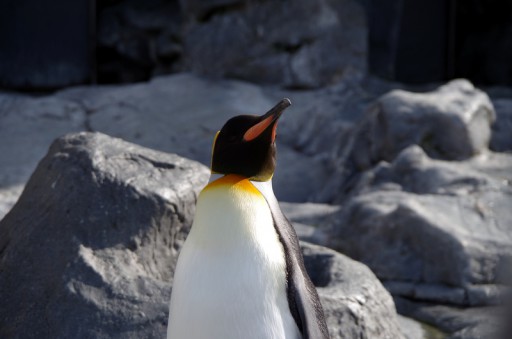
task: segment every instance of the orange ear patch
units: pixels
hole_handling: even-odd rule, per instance
[[[245,133],[243,137],[244,141],[249,141],[253,140],[263,133],[270,124],[274,121],[274,117],[273,115],[266,118],[260,122],[248,129]]]

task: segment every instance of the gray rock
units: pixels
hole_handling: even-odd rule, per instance
[[[28,183],[21,197],[15,206],[0,223],[0,296],[2,303],[0,310],[0,337],[16,338],[127,338],[160,337],[165,333],[171,276],[179,248],[191,223],[198,191],[208,180],[208,170],[198,163],[174,155],[157,152],[99,134],[81,133],[66,136],[54,142]]]
[[[148,147],[167,152],[173,152],[209,165],[213,138],[215,134],[230,117],[241,114],[262,114],[275,104],[275,100],[260,87],[239,81],[218,81],[206,80],[190,74],[181,74],[172,76],[155,78],[151,82],[125,86],[75,88],[60,92],[56,96],[79,103],[89,114],[88,118],[89,128]],[[318,187],[323,184],[327,175],[327,169],[323,159],[295,150],[278,136],[278,164],[273,181],[276,195],[279,199],[289,201],[306,201]],[[296,109],[294,104],[283,116],[277,133],[281,133],[281,127],[286,128],[288,121],[301,118],[293,115]],[[292,103],[300,93],[291,94]]]
[[[192,17],[184,34],[184,49],[186,57],[186,69],[212,76],[227,76],[245,79],[262,83],[276,83],[291,87],[315,87],[333,82],[343,76],[346,71],[355,69],[362,73],[366,71],[366,25],[364,11],[360,4],[353,0],[337,1],[292,1],[284,3],[278,3],[270,1],[255,2],[243,1],[217,1],[200,6],[198,1],[183,1],[182,2],[186,17]],[[214,68],[211,64],[211,60],[216,60]]]
[[[329,237],[327,225],[334,214],[339,211],[340,207],[339,206],[314,203],[298,203],[280,202],[280,206],[283,212],[291,222],[300,240],[320,245],[326,245],[329,241],[328,237]]]
[[[0,187],[0,220],[2,219],[17,201],[22,192],[24,187],[24,183],[18,183],[20,184],[15,184],[5,187]]]
[[[32,97],[15,94],[0,93],[0,154],[3,154],[0,158],[0,220],[14,204],[22,190],[25,183],[52,141],[56,138],[66,133],[82,130],[86,128],[86,114],[82,106],[70,100],[53,96],[43,97]]]
[[[323,306],[330,335],[332,339],[341,338],[403,338],[392,299],[368,267],[332,250],[303,242],[301,245],[307,270],[318,291]]]
[[[66,136],[55,141],[31,178],[17,204],[0,223],[0,320],[0,336],[8,338],[157,338],[165,335],[172,274],[179,249],[191,223],[197,193],[208,179],[208,171],[204,166],[172,154],[167,154],[147,149],[97,133],[79,133]],[[367,267],[327,248],[302,243],[307,268],[317,286],[325,309],[332,338],[402,338],[393,302],[389,294]]]
[[[337,205],[332,205],[316,203],[299,203],[281,202],[280,205],[281,209],[290,221],[317,226],[323,225],[330,220],[331,217],[339,211],[341,207]]]
[[[510,336],[504,333],[505,327],[508,323],[507,314],[505,307],[479,307],[463,309],[445,305],[437,305],[400,298],[395,298],[396,305],[400,313],[410,316],[437,327],[444,331],[449,339],[474,339],[481,338],[496,339],[507,338]]]
[[[398,323],[403,334],[406,339],[440,339],[445,337],[443,334],[430,327],[415,320],[410,318],[405,317],[401,315],[398,315]]]
[[[186,16],[198,19],[203,19],[203,20],[207,17],[215,14],[215,12],[220,12],[230,10],[242,10],[246,4],[247,0],[212,0],[208,1],[194,0],[179,0],[183,12]]]
[[[314,244],[323,245],[327,244],[329,241],[328,237],[328,233],[323,230],[323,229],[310,225],[295,222],[291,222],[297,234],[298,238],[302,241],[310,242]]]
[[[98,79],[101,83],[110,83],[146,81],[155,73],[172,73],[181,70],[180,66],[182,46],[180,42],[181,38],[182,21],[178,1],[155,0],[149,1],[141,1],[123,0],[109,3],[103,3],[98,6],[97,25],[97,43],[98,51],[96,59]]]
[[[497,152],[512,152],[512,99],[497,99],[492,101],[495,109],[497,118],[495,122],[492,127],[492,137],[490,143],[490,149]]]
[[[361,86],[361,80],[356,73],[346,74],[343,80],[331,86],[314,90],[304,90],[299,92],[291,90],[277,90],[271,87],[267,88],[264,87],[265,93],[276,101],[283,97],[293,98],[293,113],[280,123],[279,138],[283,140],[285,144],[309,156],[322,157],[329,161],[338,157],[347,143],[354,127],[359,121],[363,113],[376,97]]]
[[[392,161],[399,152],[410,145],[420,145],[429,156],[440,159],[453,160],[466,159],[487,149],[491,133],[490,125],[495,119],[495,112],[487,94],[475,88],[466,80],[455,80],[429,93],[414,93],[401,90],[395,90],[379,98],[373,109],[369,111],[359,127],[349,153],[349,163],[359,169],[367,169],[376,164],[381,160]]]
[[[511,156],[488,154],[462,162],[451,162],[431,159],[417,146],[412,146],[399,154],[391,164],[382,163],[360,177],[333,223],[330,245],[369,265],[379,278],[385,281],[392,294],[436,302],[464,305],[486,305],[499,303],[510,280],[510,264],[512,260],[512,214],[510,210],[512,198],[512,187],[510,179]],[[501,174],[508,171],[508,176]]]

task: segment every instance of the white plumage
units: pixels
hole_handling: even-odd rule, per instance
[[[241,180],[235,176],[227,176],[207,186],[201,193],[198,200],[196,214],[193,225],[179,257],[175,273],[170,306],[169,324],[167,335],[168,339],[242,339],[290,339],[301,338],[299,330],[290,312],[286,292],[286,265],[284,251],[274,227],[271,213],[265,198],[247,179]]]

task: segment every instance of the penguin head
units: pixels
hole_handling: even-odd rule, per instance
[[[242,115],[234,117],[227,121],[220,131],[216,135],[213,146],[211,167],[212,173],[225,174],[236,174],[255,181],[267,181],[271,179],[274,172],[276,161],[276,148],[275,144],[277,121],[285,109],[291,105],[290,99],[283,99],[275,106],[262,116]]]

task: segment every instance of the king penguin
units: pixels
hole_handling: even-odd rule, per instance
[[[170,304],[167,339],[321,339],[328,338],[327,326],[317,292],[306,271],[295,231],[280,209],[273,192],[271,179],[276,165],[276,131],[278,120],[285,109],[291,105],[290,99],[284,99],[262,116],[242,115],[230,118],[216,135],[213,143],[211,164],[212,178],[198,196],[195,217],[189,234],[179,255],[175,272]]]

